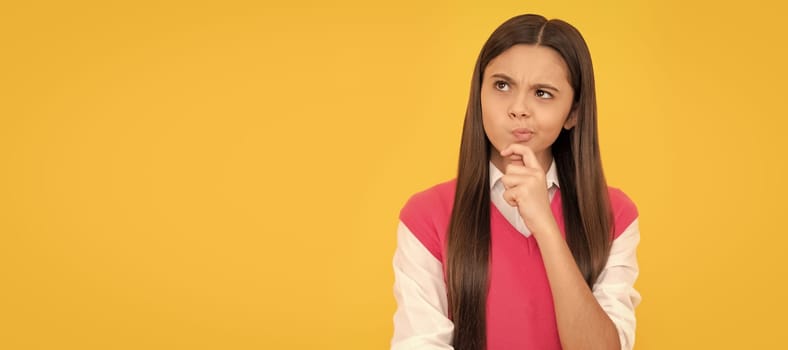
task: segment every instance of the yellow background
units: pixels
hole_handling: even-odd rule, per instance
[[[788,304],[785,215],[786,180],[786,11],[774,1],[688,3],[674,0],[647,2],[590,1],[564,2],[497,1],[490,4],[413,1],[380,4],[364,1],[166,3],[154,2],[13,2],[0,7],[0,349],[383,349],[389,345],[394,307],[391,264],[398,211],[410,194],[454,176],[461,125],[473,63],[484,41],[496,26],[515,14],[534,12],[566,20],[580,29],[589,44],[596,68],[602,153],[609,183],[627,191],[641,211],[640,278],[637,285],[645,300],[638,309],[637,349],[717,349],[778,348],[783,342]]]

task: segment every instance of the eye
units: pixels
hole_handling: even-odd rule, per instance
[[[536,96],[537,96],[544,99],[549,99],[553,98],[553,95],[551,93],[541,89],[537,89],[539,90],[536,90]]]
[[[507,91],[509,90],[509,86],[508,82],[500,80],[496,81],[495,81],[494,85],[497,90],[503,91]]]

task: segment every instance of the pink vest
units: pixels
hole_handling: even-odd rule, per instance
[[[489,268],[489,288],[486,306],[487,338],[487,350],[530,349],[561,349],[551,291],[539,248],[533,235],[526,237],[514,228],[491,202],[491,260]],[[434,256],[446,266],[445,250],[447,232],[453,203],[456,179],[440,184],[412,196],[400,212],[400,219],[429,251]],[[609,188],[609,195],[614,214],[614,226],[613,239],[617,238],[638,216],[636,207],[624,193],[614,188]],[[551,203],[552,211],[562,233],[565,236],[559,189]]]

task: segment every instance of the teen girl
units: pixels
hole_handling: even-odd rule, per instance
[[[635,309],[641,298],[633,287],[638,274],[636,251],[639,235],[636,207],[623,192],[607,186],[602,170],[598,142],[594,78],[589,50],[580,33],[571,24],[534,15],[522,15],[508,20],[495,30],[483,47],[475,66],[462,135],[457,178],[413,195],[400,212],[397,249],[394,258],[396,310],[392,349],[510,350],[515,349],[632,349],[635,337]]]

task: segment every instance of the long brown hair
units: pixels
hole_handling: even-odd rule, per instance
[[[485,43],[477,59],[471,83],[471,90],[463,127],[455,198],[448,231],[447,254],[447,277],[450,312],[454,325],[453,345],[456,350],[480,350],[486,347],[486,307],[491,238],[490,221],[489,159],[492,146],[483,129],[481,103],[481,87],[485,68],[490,61],[512,46],[518,44],[538,45],[551,48],[559,53],[568,66],[570,84],[575,92],[572,110],[577,116],[576,126],[568,130],[563,129],[552,147],[560,184],[560,191],[567,243],[590,289],[605,264],[610,248],[613,221],[608,198],[606,181],[603,174],[597,136],[597,114],[593,70],[589,51],[585,42],[578,30],[566,22],[556,19],[549,20],[539,15],[528,14],[511,18],[496,29]]]

